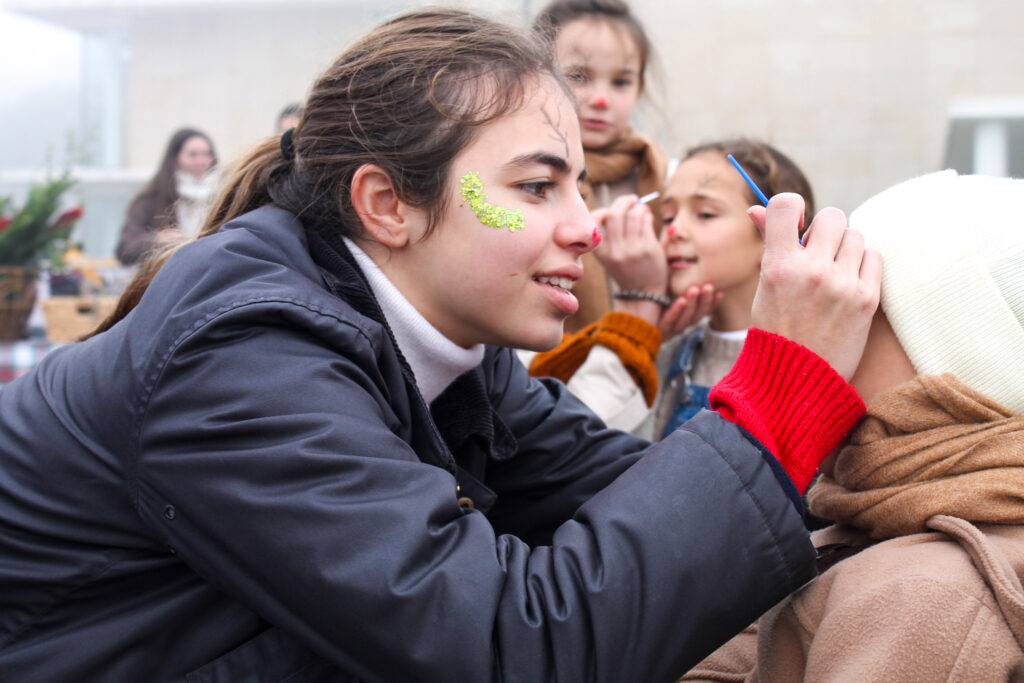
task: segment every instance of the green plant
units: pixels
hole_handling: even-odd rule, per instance
[[[0,198],[0,266],[36,267],[42,259],[58,261],[73,227],[83,214],[80,205],[57,214],[62,195],[76,182],[66,173],[60,177],[30,186],[26,201],[20,210],[12,210],[13,201],[8,197]]]

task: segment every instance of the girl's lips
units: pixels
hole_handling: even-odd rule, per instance
[[[668,259],[669,267],[672,269],[685,269],[694,266],[697,262],[697,258],[691,258],[676,257]]]
[[[595,130],[603,130],[609,127],[610,124],[602,120],[598,119],[583,119],[581,123],[583,128]]]
[[[579,307],[579,303],[576,297],[568,290],[556,285],[540,281],[535,279],[534,282],[538,284],[542,289],[549,302],[564,316],[569,316],[575,314]]]

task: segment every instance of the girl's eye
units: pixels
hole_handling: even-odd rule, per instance
[[[584,72],[578,71],[573,71],[565,74],[564,76],[567,81],[578,83],[582,83],[588,80],[587,76]]]
[[[717,217],[717,214],[709,211],[703,211],[698,214],[699,218],[706,220],[712,219]]]
[[[545,198],[549,190],[556,184],[551,181],[534,181],[520,184],[519,187],[532,196],[538,198]]]
[[[630,87],[633,85],[633,81],[631,79],[623,78],[618,78],[613,80],[613,84],[615,87],[624,88]]]

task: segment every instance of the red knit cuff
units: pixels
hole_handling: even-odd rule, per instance
[[[808,487],[820,463],[835,447],[865,412],[864,403],[854,389],[823,359],[804,347],[776,334],[751,328],[741,353],[732,369],[710,392],[710,406],[725,418],[747,430],[775,455],[802,494]]]

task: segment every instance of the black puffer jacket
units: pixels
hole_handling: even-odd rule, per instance
[[[757,446],[741,430],[708,411],[653,448],[628,434],[608,430],[560,385],[531,379],[509,350],[489,349],[482,363],[426,408],[361,275],[342,246],[313,245],[293,215],[267,206],[184,248],[164,267],[134,313],[105,334],[52,352],[35,371],[0,391],[0,679],[16,681],[336,681],[646,681],[672,679],[813,574],[813,553],[799,515]]]

